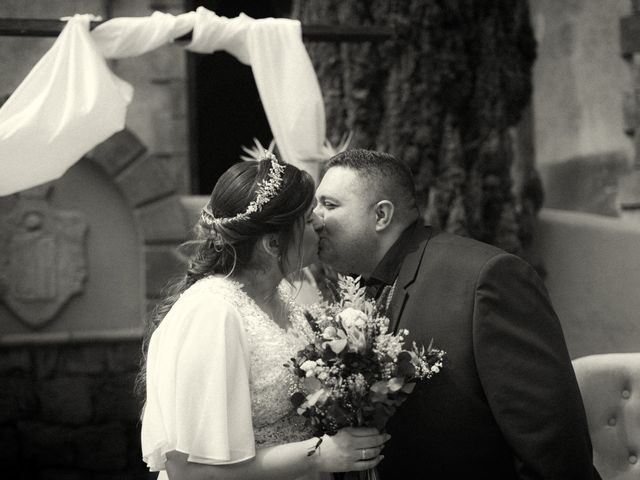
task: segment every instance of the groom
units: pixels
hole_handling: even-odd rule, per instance
[[[600,479],[592,464],[592,452],[584,409],[561,328],[541,281],[526,262],[491,245],[438,231],[422,224],[416,205],[411,174],[404,164],[386,153],[357,149],[341,153],[333,157],[317,190],[317,213],[323,221],[319,228],[320,258],[339,272],[362,275],[372,296],[388,298],[391,329],[409,328],[408,344],[414,340],[427,346],[432,338],[436,347],[446,351],[448,360],[442,372],[418,386],[387,424],[391,439],[386,445],[380,469],[383,479],[410,478],[454,479],[463,478],[522,479]]]

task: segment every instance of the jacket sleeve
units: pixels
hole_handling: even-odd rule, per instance
[[[477,280],[473,318],[473,334],[474,354],[481,383],[494,416],[513,452],[516,470],[520,479],[600,479],[592,464],[592,451],[584,408],[560,324],[541,281],[532,268],[518,257],[507,254],[498,254],[489,260],[482,269]]]

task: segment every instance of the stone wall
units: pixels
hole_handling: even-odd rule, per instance
[[[187,228],[178,194],[187,193],[190,180],[187,155],[187,97],[185,56],[182,45],[170,45],[140,57],[109,62],[113,72],[134,86],[134,97],[127,114],[127,129],[89,153],[69,174],[62,177],[55,187],[68,198],[83,179],[77,172],[99,169],[122,198],[134,225],[138,252],[133,274],[141,286],[131,304],[133,313],[124,319],[119,315],[115,325],[100,321],[98,325],[104,331],[83,331],[82,325],[96,325],[92,311],[107,317],[112,310],[93,301],[91,285],[98,285],[98,274],[90,269],[85,292],[72,299],[50,323],[32,332],[0,307],[0,459],[3,465],[2,479],[77,480],[140,479],[152,478],[141,459],[139,430],[140,403],[133,393],[133,384],[140,357],[140,333],[145,311],[152,306],[165,282],[182,268],[174,248],[184,237]],[[0,4],[0,18],[54,18],[75,13],[93,13],[105,18],[149,15],[154,9],[180,14],[184,3],[180,0],[3,0]],[[53,42],[53,38],[0,37],[0,99],[11,93]],[[122,234],[122,227],[114,224],[105,232],[93,221],[101,208],[75,203],[74,210],[84,211],[89,224],[89,267],[99,263],[92,257],[91,235],[103,235],[108,239]],[[63,318],[86,303],[85,322],[68,322]],[[0,217],[10,211],[17,198],[12,196],[0,198]],[[116,265],[122,259],[111,256],[111,270],[123,272]],[[112,294],[111,305],[131,302]],[[120,333],[110,331],[116,325]]]
[[[134,395],[133,386],[140,359],[143,316],[159,296],[166,281],[184,268],[176,253],[176,245],[185,239],[190,219],[166,169],[156,165],[135,136],[126,130],[115,135],[95,149],[73,169],[100,168],[121,194],[138,233],[137,255],[133,273],[142,277],[143,291],[121,292],[113,288],[106,291],[98,287],[106,274],[122,274],[123,270],[107,265],[99,266],[99,249],[88,247],[89,275],[83,293],[71,299],[49,323],[31,330],[25,325],[17,332],[12,325],[20,322],[0,305],[0,458],[11,474],[8,478],[31,479],[142,479],[148,477],[140,452],[140,401]],[[108,242],[115,244],[131,225],[114,223],[110,231],[102,232]],[[102,214],[87,215],[89,232],[96,236],[98,229],[97,221],[113,205],[105,205]],[[129,257],[131,252],[120,252],[120,258],[112,255],[107,258],[113,266]],[[53,184],[60,188],[74,189],[66,183],[71,172]],[[123,308],[134,312],[126,318],[110,318]]]
[[[46,324],[35,327],[20,323],[20,319],[0,304],[0,457],[15,479],[122,479],[147,478],[140,451],[139,430],[140,401],[133,394],[133,383],[139,365],[143,316],[161,294],[162,287],[170,277],[180,273],[184,266],[176,255],[176,246],[186,238],[188,224],[193,222],[176,191],[170,172],[160,164],[155,164],[133,133],[126,130],[116,134],[91,152],[52,186],[69,195],[75,188],[67,182],[79,169],[91,173],[101,168],[104,178],[99,183],[109,183],[122,197],[116,199],[128,209],[126,219],[132,219],[137,233],[137,243],[131,246],[137,253],[121,251],[105,255],[89,241],[87,260],[89,273],[83,291],[72,299]],[[86,213],[89,234],[117,246],[122,236],[128,236],[131,220],[111,223],[108,232],[99,223],[113,207],[113,198],[108,205],[99,205]],[[121,262],[129,263],[134,277],[140,276],[143,287],[133,292],[101,287],[105,276],[115,275],[123,286],[131,279],[117,277],[125,272],[116,266]],[[11,198],[3,197],[0,202],[0,239],[13,238],[1,229],[3,214],[11,214]],[[77,181],[98,190],[94,173]],[[0,298],[12,285],[0,283]],[[75,208],[84,209],[83,202],[75,202]],[[124,308],[130,315],[117,315]]]
[[[7,479],[72,480],[144,479],[151,477],[141,459],[139,436],[140,405],[133,395],[133,382],[137,370],[140,349],[138,340],[114,343],[26,346],[0,350],[0,460],[3,466],[2,477]]]

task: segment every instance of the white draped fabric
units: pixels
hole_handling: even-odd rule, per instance
[[[8,195],[56,179],[93,147],[124,127],[127,106],[131,100],[133,88],[109,70],[104,58],[123,58],[141,55],[170,42],[192,30],[192,41],[186,48],[195,52],[208,53],[223,49],[251,67],[268,120],[282,159],[301,168],[307,168],[306,160],[316,160],[323,157],[323,143],[325,136],[325,115],[321,91],[312,65],[302,41],[300,23],[294,20],[282,19],[253,19],[245,15],[229,19],[200,7],[197,11],[175,16],[157,11],[149,17],[112,19],[102,24],[89,34],[89,17],[81,15],[73,16],[52,47],[38,63],[0,110],[0,195]]]
[[[141,55],[171,42],[175,39],[188,33],[193,28],[195,17],[195,11],[176,16],[156,11],[151,16],[138,18],[126,17],[112,19],[98,26],[91,32],[91,36],[99,49],[106,58],[114,59],[137,56]]]
[[[85,16],[74,16],[69,22],[52,47],[40,60],[0,110],[0,195],[6,195],[41,184],[59,177],[89,150],[125,126],[126,108],[132,98],[133,88],[112,74],[88,34],[89,17]]]

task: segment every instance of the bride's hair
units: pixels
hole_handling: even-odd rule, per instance
[[[235,217],[240,213],[245,212],[249,204],[255,199],[260,183],[267,181],[272,167],[269,160],[240,162],[229,168],[217,181],[205,210],[216,218],[215,222],[207,221],[206,216],[202,215],[194,228],[194,239],[180,245],[180,251],[185,254],[187,270],[184,276],[166,286],[164,298],[157,305],[147,322],[143,342],[143,352],[140,372],[136,381],[136,391],[143,397],[145,392],[146,354],[151,336],[181,294],[198,280],[213,274],[229,275],[237,269],[261,268],[260,261],[254,253],[256,244],[260,237],[266,234],[277,234],[280,248],[279,267],[284,274],[287,270],[286,261],[288,250],[298,248],[301,255],[302,235],[305,220],[304,216],[312,204],[315,190],[314,181],[308,173],[285,163],[276,194],[258,210],[245,217]]]

